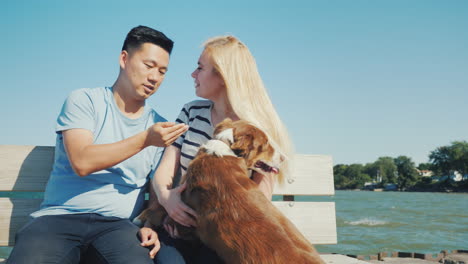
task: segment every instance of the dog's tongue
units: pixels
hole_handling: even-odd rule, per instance
[[[265,163],[261,161],[258,161],[255,165],[256,168],[259,168],[266,172],[268,172],[272,173],[277,174],[279,173],[279,169],[275,167],[272,167]]]

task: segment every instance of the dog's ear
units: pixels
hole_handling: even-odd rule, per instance
[[[233,125],[233,121],[229,118],[225,118],[224,120],[217,124],[216,128],[220,128],[221,129],[227,127],[232,127]],[[216,131],[215,132],[216,134]]]
[[[254,138],[253,140],[252,133],[252,126],[243,121],[238,121],[237,125],[233,128],[233,139],[234,137],[233,143],[231,146],[231,148],[237,156],[241,157],[245,157],[251,152],[253,147],[252,145]]]
[[[252,137],[251,139],[250,135],[239,135],[241,136],[237,136],[235,141],[231,146],[231,148],[235,154],[239,157],[244,157],[249,153],[252,148]]]
[[[233,135],[234,133],[235,142],[231,145],[231,149],[239,156],[245,156],[250,153],[254,153],[261,152],[264,145],[268,144],[268,139],[265,133],[261,130],[255,126],[249,124],[241,126],[235,126]]]
[[[222,141],[228,145],[229,147],[233,142],[234,144],[234,133],[233,128],[228,128],[218,133],[215,137],[217,139]]]

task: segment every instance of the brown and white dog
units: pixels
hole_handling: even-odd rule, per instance
[[[218,124],[214,132],[214,138],[201,147],[194,160],[190,163],[184,179],[188,185],[181,195],[182,201],[195,210],[197,214],[195,234],[203,243],[212,249],[222,258],[225,263],[270,263],[323,263],[313,246],[283,214],[273,205],[257,187],[256,183],[249,178],[249,169],[262,173],[273,173],[277,174],[280,161],[280,155],[269,142],[266,134],[256,127],[245,121],[232,121],[228,119]],[[144,217],[155,224],[161,223],[162,215],[153,211],[146,213]]]

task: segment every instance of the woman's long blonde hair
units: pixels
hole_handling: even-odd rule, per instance
[[[281,184],[285,177],[289,178],[289,166],[293,153],[293,147],[288,134],[287,130],[279,117],[269,97],[259,73],[257,67],[255,60],[246,45],[235,37],[231,36],[219,36],[207,40],[204,44],[205,52],[209,55],[214,67],[223,79],[226,87],[228,100],[234,112],[240,119],[248,121],[260,128],[275,142],[281,152],[286,158],[282,163],[278,180]]]

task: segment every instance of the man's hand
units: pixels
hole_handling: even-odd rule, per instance
[[[146,247],[154,246],[149,253],[151,259],[154,259],[155,255],[156,255],[160,248],[160,241],[159,241],[157,233],[152,229],[148,227],[144,227],[139,230],[142,243],[141,242],[141,246]]]
[[[153,125],[147,130],[148,132],[147,141],[147,145],[162,147],[166,147],[170,145],[180,136],[188,130],[188,125],[182,123],[180,124],[176,124],[172,122],[160,122]]]

